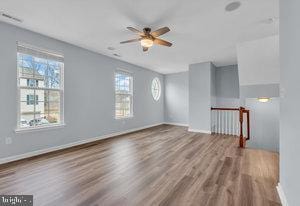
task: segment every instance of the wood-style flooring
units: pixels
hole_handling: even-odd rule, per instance
[[[132,205],[145,206],[149,205],[212,206],[274,206],[281,205],[276,190],[278,179],[278,154],[260,150],[238,148],[238,138],[232,136],[203,134],[188,132],[185,127],[164,125],[100,141],[80,147],[60,151],[21,161],[0,166],[0,194],[34,194],[34,206],[48,205],[59,206],[72,206],[76,205],[85,206],[113,206]]]

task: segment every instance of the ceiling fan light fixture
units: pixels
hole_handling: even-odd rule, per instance
[[[153,40],[145,38],[141,40],[141,45],[142,47],[151,48],[149,47],[153,46]]]

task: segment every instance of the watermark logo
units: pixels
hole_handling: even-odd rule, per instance
[[[33,195],[0,195],[0,206],[33,206]]]

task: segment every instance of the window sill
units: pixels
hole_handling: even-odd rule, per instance
[[[22,133],[33,132],[40,131],[49,130],[62,128],[66,126],[65,123],[61,123],[63,124],[57,124],[42,126],[37,127],[33,128],[21,128],[15,129],[15,133]]]
[[[133,116],[123,117],[115,117],[115,120],[122,120],[131,119],[135,116],[131,115]]]

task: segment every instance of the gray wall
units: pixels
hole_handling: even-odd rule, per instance
[[[189,90],[189,72],[180,72],[182,73],[169,74],[165,75],[165,121],[171,123],[188,124],[189,114],[188,115],[189,110],[188,106],[189,104],[188,98]],[[210,81],[211,89],[211,106],[224,107],[239,107],[240,103],[239,96],[239,89],[238,70],[237,65],[234,65],[222,67],[215,67],[212,64],[211,76],[210,74],[211,82]]]
[[[250,110],[250,117],[251,135],[250,139],[247,143],[247,147],[253,148],[264,149],[277,152],[279,151],[279,98],[279,84],[266,84],[262,85],[245,85],[240,87],[240,105]],[[262,103],[257,100],[258,97],[269,97],[272,99],[266,103]]]
[[[193,64],[189,66],[189,125],[190,129],[194,130],[198,130],[208,132],[211,130],[211,72],[213,65],[209,62],[203,63]]]
[[[279,84],[266,84],[262,85],[245,85],[240,87],[241,99],[249,98],[268,97],[279,97]]]
[[[189,76],[188,72],[180,72],[182,73],[178,73],[165,75],[165,121],[169,123],[174,123],[187,125],[188,123],[188,115],[189,107],[188,98],[189,100],[188,89],[189,84],[188,82]]]
[[[216,102],[216,106],[219,107],[239,107],[240,103],[239,97],[240,95],[239,86],[239,82],[238,69],[237,65],[229,65],[231,66],[218,67],[216,70],[216,97],[217,95]]]
[[[281,79],[280,125],[280,182],[287,198],[289,206],[300,206],[300,198],[299,194],[300,188],[300,131],[299,126],[300,112],[299,108],[300,102],[300,71],[299,67],[300,63],[300,54],[299,50],[300,46],[300,15],[299,11],[300,5],[300,0],[282,0],[280,3],[280,49]]]
[[[239,98],[239,81],[238,70],[237,65],[230,65],[232,66],[219,67],[217,68],[216,73],[216,92],[217,97],[224,98]]]
[[[247,98],[246,101],[245,107],[250,110],[250,123],[251,139],[247,143],[247,147],[254,148],[269,150],[279,152],[279,98],[272,98],[269,102],[263,103],[259,102],[256,98]]]
[[[164,121],[164,92],[162,93],[161,98],[158,102],[154,101],[151,94],[151,82],[154,77],[159,77],[163,86],[164,80],[162,75],[134,65],[120,61],[59,41],[25,30],[6,24],[0,22],[0,55],[1,59],[0,64],[1,73],[0,78],[0,94],[1,98],[0,105],[0,158],[11,156],[73,142],[112,133],[145,126],[160,123]],[[51,130],[17,134],[14,132],[17,122],[17,106],[16,102],[17,94],[17,86],[16,41],[19,41],[64,54],[65,58],[65,121],[66,125],[64,128]],[[114,120],[114,70],[120,68],[133,72],[134,82],[134,117],[126,120]],[[12,137],[12,144],[6,145],[4,139],[6,137]]]
[[[210,80],[211,96],[211,107],[216,107],[217,92],[216,83],[216,69],[217,69],[214,64],[211,64]]]

